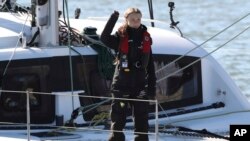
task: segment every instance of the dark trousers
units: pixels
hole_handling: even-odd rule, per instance
[[[111,127],[112,132],[109,141],[125,141],[125,136],[123,132],[122,131],[124,128],[126,123],[126,119],[128,111],[128,105],[132,106],[131,107],[134,118],[134,124],[135,130],[134,128],[135,133],[135,137],[134,141],[148,141],[148,134],[147,136],[148,130],[148,109],[149,103],[147,102],[137,101],[113,100],[111,107],[111,122],[112,120]],[[116,98],[119,98],[124,97],[122,98],[142,99],[147,99],[146,97],[138,98],[139,92],[137,93],[115,93],[117,92],[111,94]],[[136,133],[136,132],[140,132],[141,133]],[[144,134],[139,134],[142,133]]]

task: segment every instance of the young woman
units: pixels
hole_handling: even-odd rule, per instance
[[[140,10],[136,8],[130,8],[125,11],[124,18],[125,16],[125,22],[118,30],[114,35],[111,35],[112,31],[119,16],[119,12],[115,11],[112,14],[105,27],[101,35],[101,39],[104,44],[118,52],[118,57],[112,83],[111,91],[114,98],[118,98],[137,99],[144,100],[151,99],[155,97],[155,90],[156,79],[155,75],[154,62],[152,56],[152,49],[151,51],[152,40],[149,33],[147,32],[147,28],[141,22],[142,14]],[[125,126],[128,106],[129,103],[134,117],[135,137],[135,141],[148,141],[148,109],[149,103],[140,101],[114,100],[113,99],[111,107],[111,119],[112,123],[111,127],[112,133],[108,141],[125,141],[125,137],[122,131]]]

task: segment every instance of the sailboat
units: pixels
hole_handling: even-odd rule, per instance
[[[110,132],[110,121],[109,114],[111,97],[109,91],[114,68],[113,62],[115,55],[114,51],[105,46],[100,40],[99,36],[103,29],[106,21],[94,19],[70,19],[67,15],[67,1],[63,1],[63,10],[58,12],[58,0],[46,0],[32,1],[29,9],[8,1],[1,1],[0,24],[0,88],[0,140],[8,141],[35,140],[48,141],[58,140],[81,141],[106,141]],[[171,28],[177,29],[178,33],[171,30],[147,26],[154,42],[152,47],[157,79],[157,91],[156,100],[149,100],[150,104],[149,122],[150,128],[148,133],[150,140],[161,141],[169,140],[173,141],[228,140],[233,137],[229,134],[234,131],[233,125],[247,125],[250,121],[250,104],[235,83],[212,55],[202,48],[202,44],[197,44],[185,37],[177,26],[179,22],[175,22],[172,13],[175,4],[170,1]],[[133,140],[133,117],[130,113],[124,132],[125,132],[127,141]],[[238,36],[246,31],[249,27],[236,35]],[[153,23],[154,19],[149,21]],[[115,28],[119,27],[118,23]]]

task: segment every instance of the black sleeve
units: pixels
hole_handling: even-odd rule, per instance
[[[106,24],[103,31],[101,35],[101,41],[107,46],[112,49],[116,50],[116,51],[118,50],[119,42],[119,38],[118,34],[112,35],[111,34],[116,22],[117,22],[118,18],[119,15],[117,15],[113,13]]]
[[[156,94],[156,77],[155,72],[154,61],[152,53],[152,49],[150,52],[149,63],[147,67],[147,74],[148,72],[147,77],[148,86],[147,88],[148,94],[149,96],[153,96],[153,98]]]

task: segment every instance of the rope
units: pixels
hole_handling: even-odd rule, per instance
[[[76,29],[72,28],[68,28],[68,24],[63,21],[59,20],[60,24],[61,23],[59,27],[60,34],[59,37],[61,46],[63,44],[67,44],[69,43],[75,45],[82,45],[84,42],[84,46],[86,46],[87,43],[89,43],[90,47],[94,49],[98,54],[97,60],[98,68],[99,72],[103,78],[110,80],[112,79],[115,67],[113,64],[113,61],[115,57],[111,50],[111,49],[106,46],[101,42],[90,37],[93,35],[91,35],[89,36],[85,34],[80,34]],[[69,34],[68,30],[72,31]],[[66,38],[70,36],[70,40],[67,39],[69,38]],[[95,37],[98,35],[94,35]]]
[[[91,125],[91,123],[94,122],[93,126],[92,124],[93,127],[99,124],[99,123],[107,121],[109,118],[109,113],[107,112],[103,112],[99,114],[96,114],[92,119],[89,125],[90,127]]]
[[[98,58],[97,58],[98,69],[102,77],[106,79],[110,80],[112,79],[115,68],[115,64],[114,66],[113,61],[115,59],[113,55],[110,50],[110,49],[105,48],[100,46],[101,45],[92,45],[91,47],[98,52]]]
[[[206,137],[214,138],[218,138],[222,139],[229,140],[229,137],[228,137],[218,134],[211,132],[206,129],[197,130],[181,126],[177,126],[168,125],[161,127],[162,128],[158,131],[161,133],[172,134],[176,136],[176,135],[189,136]],[[152,132],[154,131],[154,128],[152,128],[148,129]]]

